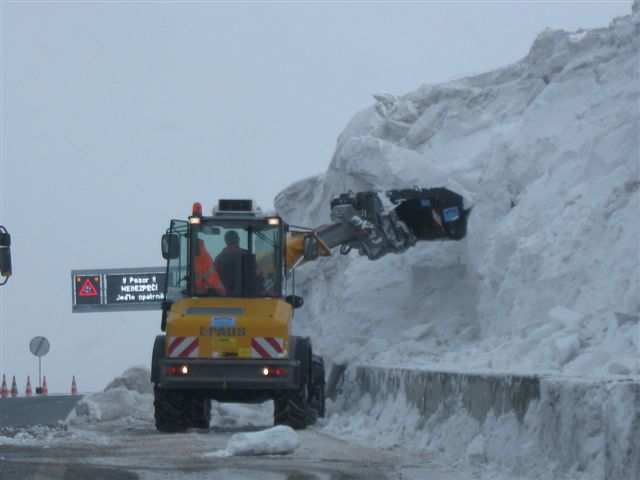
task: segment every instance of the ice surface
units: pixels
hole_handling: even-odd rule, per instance
[[[65,425],[60,425],[56,427],[36,426],[17,428],[6,428],[0,429],[0,446],[4,445],[19,446],[27,447],[32,446],[72,444],[83,444],[90,443],[94,444],[105,445],[109,443],[108,437],[100,433],[81,430],[70,429]]]
[[[634,321],[608,329],[611,315],[640,316],[640,108],[640,78],[638,64],[640,44],[640,14],[634,1],[634,15],[615,19],[607,28],[571,32],[548,30],[539,35],[525,59],[502,69],[438,85],[425,85],[406,95],[376,94],[376,104],[356,114],[341,134],[327,172],[298,182],[277,195],[276,209],[292,224],[315,226],[328,221],[330,199],[341,192],[411,186],[447,186],[462,192],[474,202],[467,240],[457,243],[424,243],[402,255],[371,262],[355,256],[323,259],[298,270],[299,291],[305,298],[305,307],[297,312],[295,330],[313,337],[315,349],[332,361],[486,371],[541,372],[600,377],[628,371],[630,376],[640,375],[638,351],[640,328]]]
[[[228,442],[225,450],[213,452],[207,456],[219,457],[234,456],[286,454],[294,452],[300,445],[300,441],[297,433],[291,428],[287,426],[277,426],[272,428],[256,432],[240,433],[232,435]]]

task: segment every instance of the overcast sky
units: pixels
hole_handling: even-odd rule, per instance
[[[631,1],[514,1],[348,3],[254,2],[241,4],[208,2],[2,2],[2,129],[0,157],[0,221],[13,233],[15,278],[0,292],[0,371],[20,378],[36,372],[35,359],[28,354],[28,340],[35,335],[49,336],[53,348],[45,360],[52,390],[67,390],[71,374],[78,375],[81,389],[97,389],[124,367],[136,363],[148,364],[153,338],[159,331],[159,313],[71,315],[70,269],[161,265],[159,238],[171,217],[186,217],[193,201],[200,200],[208,210],[219,196],[253,197],[268,208],[274,196],[291,182],[326,170],[338,135],[354,113],[372,104],[371,94],[381,92],[404,94],[424,83],[433,83],[506,65],[525,56],[536,35],[546,27],[572,29],[606,26],[613,17],[629,14]]]

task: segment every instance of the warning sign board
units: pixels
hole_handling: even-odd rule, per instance
[[[96,273],[89,275],[77,275],[74,280],[74,284],[76,303],[79,305],[99,305],[101,296],[101,275]]]
[[[139,268],[104,269],[90,271],[86,270],[75,270],[71,272],[73,289],[72,312],[77,313],[108,311],[122,311],[153,310],[160,309],[164,296],[166,277],[165,267],[145,267]]]
[[[161,302],[164,298],[165,273],[142,273],[120,274],[107,274],[107,304],[129,304],[155,302]]]
[[[98,291],[95,285],[99,285],[99,277],[94,277],[93,282],[91,278],[86,278],[83,283],[79,277],[78,279],[78,283],[82,283],[78,295],[81,297],[99,297]]]

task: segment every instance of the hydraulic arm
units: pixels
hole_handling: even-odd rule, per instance
[[[331,219],[333,223],[313,229],[291,231],[287,240],[287,263],[291,268],[303,262],[313,260],[320,256],[330,256],[332,249],[340,247],[340,254],[347,254],[353,249],[372,260],[378,259],[389,253],[400,253],[421,241],[446,240],[460,240],[466,236],[467,221],[472,208],[465,208],[463,196],[445,188],[416,188],[385,191],[383,195],[374,191],[344,193],[334,198],[331,203]]]

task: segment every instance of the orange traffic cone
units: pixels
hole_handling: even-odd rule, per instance
[[[26,388],[25,392],[25,396],[30,397],[32,396],[32,387],[30,382],[30,378],[28,375],[27,380]]]
[[[9,391],[7,386],[5,374],[3,374],[2,377],[2,384],[0,388],[0,398],[7,398],[9,395]]]
[[[46,380],[46,376],[43,376],[43,378],[41,394],[45,396],[48,395],[48,389]]]
[[[78,391],[75,376],[73,376],[72,379],[71,391],[71,395],[77,395],[78,393]]]
[[[11,397],[17,397],[18,395],[17,383],[16,382],[15,376],[13,376],[12,385],[10,393],[11,393]]]

